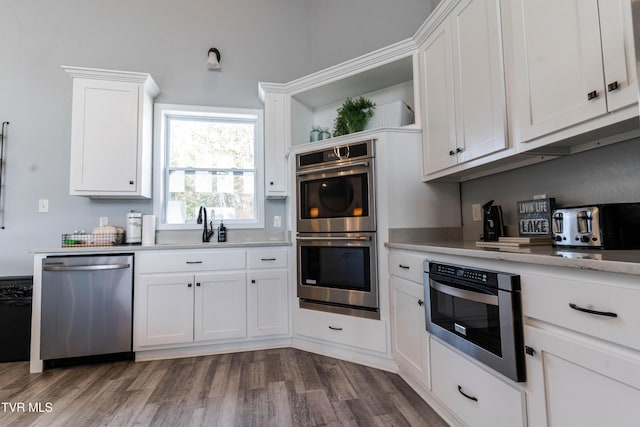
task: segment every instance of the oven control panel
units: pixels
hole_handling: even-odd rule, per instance
[[[432,264],[436,267],[432,269],[432,273],[434,272],[440,274],[455,277],[460,277],[469,280],[482,283],[487,283],[488,279],[488,273],[484,271],[479,271],[460,267],[451,265],[439,264]]]

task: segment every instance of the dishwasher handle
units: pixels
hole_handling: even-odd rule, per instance
[[[130,268],[130,263],[119,263],[117,264],[100,264],[78,265],[71,266],[55,265],[44,266],[43,269],[45,271],[89,271],[104,270],[125,269]]]

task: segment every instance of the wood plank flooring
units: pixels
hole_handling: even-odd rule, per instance
[[[0,426],[302,426],[446,426],[445,422],[397,375],[347,362],[290,348],[147,362],[117,362],[51,369],[41,374],[28,374],[28,362],[0,363]]]

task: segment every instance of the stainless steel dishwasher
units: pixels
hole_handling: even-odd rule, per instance
[[[89,356],[124,354],[132,354],[132,311],[133,293],[132,280],[133,254],[118,255],[48,257],[43,260],[41,324],[41,358],[45,361],[55,359],[75,358]]]

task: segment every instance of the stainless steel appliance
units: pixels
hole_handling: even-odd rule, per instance
[[[300,299],[300,307],[309,308],[363,317],[379,318],[378,305],[376,247],[376,234],[369,232],[362,233],[318,234],[299,235],[297,241],[298,275],[297,295]]]
[[[525,371],[522,316],[520,296],[520,280],[518,275],[469,267],[425,261],[424,266],[424,278],[426,321],[426,328],[429,332],[472,357],[519,383],[525,381]]]
[[[41,332],[41,360],[73,358],[89,356],[123,354],[123,356],[132,354],[132,277],[133,255],[47,257],[43,260],[42,275]]]
[[[321,232],[376,231],[375,210],[374,147],[373,140],[310,152],[297,155],[297,185],[298,189],[297,210],[297,229],[298,233]]]
[[[640,248],[640,203],[616,203],[554,209],[552,216],[553,241],[555,246],[588,247],[606,249],[633,249]]]
[[[298,270],[297,293],[302,307],[370,318],[379,318],[375,205],[374,148],[373,140],[297,154],[297,246]]]

